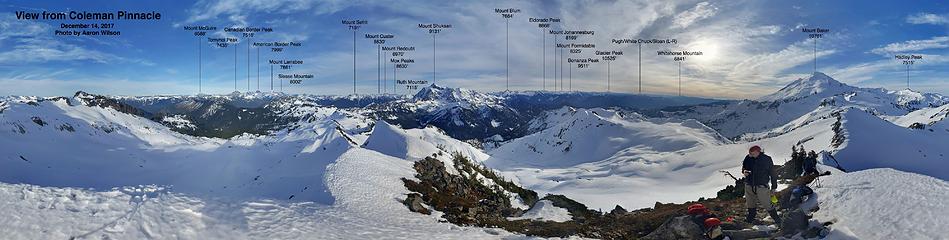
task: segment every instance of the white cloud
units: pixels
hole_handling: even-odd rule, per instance
[[[867,62],[858,63],[850,65],[835,67],[830,67],[825,71],[839,81],[846,83],[859,85],[864,82],[876,79],[882,74],[897,72],[901,75],[907,65],[904,65],[898,60],[889,57],[883,59]],[[916,69],[937,67],[949,62],[949,57],[938,55],[921,54],[922,60],[915,63],[912,67]]]
[[[792,44],[777,52],[757,54],[747,58],[743,61],[734,66],[728,76],[728,79],[739,81],[764,83],[764,82],[775,79],[778,74],[797,66],[813,61],[814,51],[811,46],[812,40],[806,40]],[[818,50],[816,54],[818,58],[832,54],[836,52],[834,49]]]
[[[31,63],[57,61],[90,60],[99,63],[104,63],[120,58],[113,55],[86,49],[75,45],[52,41],[23,39],[12,50],[0,52],[0,64],[8,64]]]
[[[689,26],[697,21],[711,17],[715,15],[718,11],[717,7],[708,2],[700,2],[692,8],[677,15],[673,22],[674,26],[678,28],[685,28]]]
[[[631,45],[616,45],[608,41],[613,38],[628,38],[675,37],[684,43],[712,37],[724,30],[733,32],[734,39],[712,39],[728,51],[728,59],[716,64],[734,63],[736,58],[750,54],[742,44],[772,40],[772,36],[780,34],[782,27],[777,25],[755,25],[753,19],[754,11],[735,11],[728,20],[712,18],[720,11],[719,6],[708,3],[657,1],[620,1],[612,2],[584,1],[569,1],[549,3],[476,1],[478,2],[447,2],[435,4],[412,4],[413,8],[405,8],[403,4],[395,4],[374,2],[362,4],[359,8],[370,8],[374,11],[398,13],[383,19],[369,18],[368,31],[383,31],[397,35],[392,44],[416,46],[417,50],[409,54],[417,61],[405,71],[399,70],[399,79],[431,80],[431,37],[410,26],[422,22],[452,23],[455,27],[438,36],[438,83],[454,87],[464,87],[484,91],[504,90],[505,56],[503,30],[506,24],[492,9],[499,7],[515,7],[523,10],[510,21],[511,90],[540,89],[543,80],[542,69],[542,31],[526,21],[527,17],[560,17],[564,24],[554,29],[593,30],[596,36],[582,36],[578,42],[596,43],[598,50],[608,49],[625,50],[629,56],[612,63],[613,91],[634,92],[630,78],[637,73],[635,56],[636,48]],[[313,83],[294,87],[301,91],[329,94],[351,93],[352,62],[339,60],[352,58],[350,42],[326,42],[325,45],[340,47],[329,51],[319,51],[316,56],[306,56],[308,66],[303,66],[299,71],[309,71],[319,77]],[[248,21],[272,22],[286,19],[284,15],[266,14],[271,5],[250,4],[241,7],[231,0],[196,3],[190,21],[204,18],[229,23],[232,15],[249,16]],[[651,93],[674,93],[675,85],[671,85],[667,78],[674,78],[675,66],[670,59],[654,56],[659,46],[646,46],[643,58],[644,89]],[[604,91],[606,83],[606,64],[599,64],[587,69],[574,69],[573,82],[574,89],[588,91]],[[725,67],[706,68],[689,63],[691,67],[684,70],[683,80],[700,84],[708,79],[717,79],[730,69]],[[375,82],[376,61],[359,61],[357,65],[359,92],[375,92]],[[552,86],[554,56],[547,51],[547,88]],[[360,44],[357,59],[375,59],[377,53]],[[718,88],[704,92],[692,92],[706,96],[728,96],[732,89]],[[680,23],[689,25],[689,33],[702,32],[696,35],[686,34],[672,24],[676,16],[682,16]],[[318,11],[331,14],[345,5],[338,4]],[[571,57],[592,57],[592,49]],[[298,11],[312,11],[319,7],[311,4]],[[278,19],[261,19],[252,17],[259,14]],[[704,19],[715,19],[711,23],[694,24]],[[546,44],[552,44],[553,38],[547,35]],[[306,28],[305,24],[295,24],[293,28]],[[628,9],[637,9],[637,14],[629,14]],[[335,31],[327,31],[329,35],[342,34]],[[294,1],[279,1],[278,5]],[[683,13],[675,9],[689,9]]]
[[[767,25],[765,26],[761,26],[745,28],[741,28],[734,30],[736,33],[736,35],[742,36],[748,38],[767,36],[775,35],[779,33],[782,27],[775,25]]]
[[[876,54],[885,55],[890,55],[896,53],[903,53],[913,51],[918,51],[930,49],[936,49],[949,48],[949,36],[937,36],[930,39],[922,40],[911,40],[903,42],[891,43],[879,48],[872,49],[871,52]]]
[[[929,13],[918,13],[918,14],[907,16],[906,21],[912,24],[929,24],[942,25],[949,24],[949,18],[945,15],[940,15]]]
[[[296,12],[307,12],[311,14],[318,15],[332,13],[347,8],[351,6],[360,5],[360,1],[326,0],[245,0],[206,0],[196,3],[190,11],[191,14],[185,21],[173,24],[177,27],[186,24],[217,19],[222,17],[238,25],[246,26],[250,15],[257,13],[279,13],[284,14]]]
[[[52,61],[65,61],[88,60],[99,63],[118,62],[130,62],[150,66],[155,64],[143,59],[130,59],[91,49],[75,44],[67,42],[51,36],[53,27],[46,23],[27,20],[18,20],[11,14],[1,14],[0,19],[0,44],[14,43],[8,50],[0,51],[0,64],[42,63]]]
[[[101,78],[91,79],[77,79],[62,76],[70,75],[69,69],[57,72],[49,73],[21,73],[6,77],[0,77],[0,85],[6,86],[0,89],[0,95],[47,96],[71,96],[78,90],[101,94],[124,95],[143,95],[170,94],[192,92],[196,92],[196,86],[189,85],[174,81],[147,81],[123,79],[105,79]],[[224,93],[228,89],[216,89],[204,88],[212,91]]]
[[[413,26],[421,22],[451,23],[455,27],[438,36],[438,83],[453,87],[465,87],[483,91],[503,90],[505,83],[505,21],[492,11],[499,7],[516,7],[522,10],[510,23],[510,69],[512,90],[541,89],[543,62],[547,62],[546,86],[550,89],[553,76],[552,53],[543,48],[542,31],[525,20],[529,17],[561,17],[564,25],[554,27],[575,30],[595,30],[595,37],[582,36],[578,42],[594,42],[599,50],[624,50],[626,55],[611,63],[612,91],[635,92],[639,64],[636,45],[619,45],[608,42],[614,38],[677,38],[680,44],[675,46],[648,45],[643,48],[643,86],[647,93],[676,93],[676,65],[669,57],[655,55],[656,50],[684,48],[709,52],[705,57],[691,58],[683,64],[683,84],[690,86],[685,94],[715,97],[756,97],[767,93],[767,89],[752,92],[746,89],[777,86],[798,76],[790,71],[804,68],[809,73],[814,51],[810,41],[792,42],[803,23],[763,21],[764,16],[744,2],[720,1],[708,2],[682,1],[559,1],[547,2],[515,1],[475,1],[426,3],[418,2],[386,2],[285,0],[203,0],[193,5],[185,18],[175,24],[207,24],[221,26],[260,24],[273,26],[276,32],[259,35],[255,40],[275,39],[303,41],[305,46],[279,56],[304,59],[306,64],[293,70],[314,74],[317,79],[288,88],[290,93],[349,94],[352,87],[352,46],[347,31],[337,22],[314,23],[314,17],[324,22],[326,14],[337,14],[344,9],[354,6],[353,12],[371,11],[378,14],[364,15],[371,23],[361,31],[393,33],[396,37],[386,43],[416,47],[417,51],[409,53],[416,63],[399,72],[400,79],[430,80],[432,66],[431,37]],[[363,93],[376,91],[376,47],[360,39],[357,52],[358,92]],[[574,70],[574,88],[586,91],[604,91],[606,83],[606,64],[597,64],[588,69]],[[851,64],[849,73],[830,65],[822,70],[859,81],[886,67],[883,63],[875,64],[871,61],[868,65]],[[232,91],[231,71],[223,69],[218,86],[214,80],[216,72],[205,72],[205,93],[219,86],[221,92]],[[86,53],[63,47],[58,54],[87,57],[88,61],[108,61],[113,57]],[[891,49],[928,44],[947,44],[936,38],[917,42],[901,42],[879,47]],[[847,46],[835,45],[821,41],[819,57],[847,50]],[[169,88],[181,93],[194,92],[194,87]],[[574,57],[594,57],[589,49]],[[219,30],[214,36],[230,36]],[[549,46],[553,41],[550,35],[545,38]],[[544,50],[548,58],[542,60]]]
[[[50,26],[46,24],[38,24],[32,21],[26,20],[18,20],[11,14],[2,14],[0,17],[0,41],[2,41],[14,37],[31,37],[49,33],[50,31]]]

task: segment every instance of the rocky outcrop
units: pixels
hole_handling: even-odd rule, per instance
[[[502,228],[508,231],[542,237],[567,237],[574,236],[603,239],[704,239],[704,227],[685,214],[688,206],[699,203],[721,218],[721,230],[733,240],[744,239],[785,237],[800,234],[804,236],[825,236],[829,229],[822,226],[809,226],[809,215],[805,212],[793,209],[783,211],[781,231],[761,231],[753,229],[751,224],[734,220],[733,216],[744,216],[747,210],[738,187],[730,186],[719,193],[719,197],[683,203],[656,203],[654,207],[629,211],[618,205],[607,214],[592,209],[563,195],[548,195],[538,199],[536,193],[505,180],[486,167],[474,163],[460,155],[454,155],[450,166],[435,157],[443,157],[438,155],[415,162],[416,180],[402,179],[406,187],[413,192],[403,202],[411,211],[423,213],[430,210],[441,211],[444,219],[455,224]],[[565,222],[541,221],[524,219],[512,220],[508,217],[521,215],[521,209],[511,207],[509,194],[515,194],[531,207],[539,200],[548,200],[553,205],[567,210],[573,219]],[[792,186],[807,185],[816,178],[816,173],[796,178],[788,183]],[[779,199],[787,199],[791,188],[776,192]],[[735,179],[736,186],[744,185],[743,179]],[[454,168],[451,174],[447,168]]]
[[[671,218],[655,230],[641,239],[648,240],[682,239],[705,239],[702,228],[691,220],[688,216],[681,216],[677,217]]]
[[[408,207],[410,211],[424,214],[429,215],[431,214],[431,211],[425,207],[424,207],[422,198],[420,194],[416,193],[409,193],[403,203]]]
[[[609,212],[609,214],[616,215],[622,215],[628,213],[628,211],[624,208],[617,204],[613,210]]]
[[[403,203],[412,211],[425,213],[421,207],[427,206],[443,213],[442,218],[455,224],[502,228],[508,231],[543,237],[566,237],[575,236],[604,239],[635,239],[649,234],[672,217],[684,214],[686,204],[657,204],[656,208],[636,210],[629,212],[619,206],[607,214],[592,209],[563,195],[547,195],[539,199],[536,192],[523,188],[498,176],[491,170],[481,165],[475,164],[463,156],[457,155],[453,157],[452,166],[448,166],[441,160],[431,157],[415,162],[416,180],[403,179],[405,186],[415,193],[409,194]],[[507,217],[520,216],[522,209],[511,207],[509,194],[515,194],[528,205],[532,206],[541,199],[550,201],[553,206],[565,209],[570,213],[572,220],[564,222],[544,221],[523,219],[511,220]],[[732,215],[744,210],[743,207],[731,208],[725,206],[743,206],[741,198],[730,201],[710,200],[704,203],[711,208],[723,211],[730,210]],[[454,168],[453,174],[447,171],[446,167]],[[416,204],[419,198],[424,204]]]
[[[841,112],[835,112],[830,115],[836,118],[836,121],[833,123],[832,128],[834,135],[831,141],[831,146],[835,148],[839,148],[846,140],[846,134],[842,126],[842,116]]]
[[[43,120],[39,117],[35,116],[33,117],[31,117],[31,121],[40,126],[44,126],[48,124]]]
[[[455,156],[455,169],[465,174],[455,175],[447,172],[445,164],[440,160],[431,157],[415,162],[414,167],[418,173],[415,177],[420,181],[402,179],[408,189],[421,195],[421,200],[436,209],[445,213],[443,217],[450,222],[458,224],[469,224],[480,225],[502,221],[509,217],[519,214],[522,210],[512,207],[509,197],[499,183],[492,186],[485,185],[477,176],[481,175],[467,166],[471,163],[463,162],[460,156]]]

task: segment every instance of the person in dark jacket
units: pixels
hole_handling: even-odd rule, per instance
[[[746,221],[750,223],[757,223],[756,215],[758,207],[765,208],[768,212],[775,223],[779,223],[780,219],[775,209],[770,200],[772,195],[777,188],[777,175],[775,171],[771,157],[763,153],[759,146],[754,146],[749,149],[749,154],[744,158],[742,166],[742,172],[745,177],[745,190],[746,206],[748,210]]]
[[[817,157],[818,157],[817,153],[812,150],[807,155],[805,159],[804,158],[803,167],[804,175],[816,174],[820,174],[819,173],[817,169]]]

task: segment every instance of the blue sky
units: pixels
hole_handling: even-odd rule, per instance
[[[416,50],[407,54],[417,62],[398,73],[399,79],[432,80],[432,37],[416,25],[420,23],[450,23],[454,27],[438,35],[437,64],[438,85],[497,92],[505,89],[505,21],[493,9],[514,7],[522,10],[510,20],[510,90],[540,90],[544,83],[543,68],[546,63],[548,90],[554,74],[553,40],[527,18],[562,18],[556,29],[594,31],[594,36],[582,36],[577,42],[596,44],[596,50],[621,50],[626,54],[610,64],[612,92],[636,92],[638,73],[637,46],[609,43],[614,38],[676,38],[680,44],[643,47],[643,91],[653,94],[675,94],[678,68],[669,56],[656,56],[659,50],[703,51],[705,56],[690,58],[682,64],[683,95],[734,99],[759,97],[813,71],[813,44],[800,30],[802,26],[828,28],[832,31],[818,42],[818,69],[845,83],[863,87],[906,88],[905,67],[892,56],[899,53],[921,54],[925,58],[912,67],[911,89],[949,94],[949,28],[949,6],[939,2],[865,1],[400,1],[214,0],[193,2],[162,1],[1,1],[0,21],[0,95],[70,95],[78,90],[115,95],[197,94],[197,48],[200,41],[182,28],[191,25],[234,26],[272,27],[275,32],[259,34],[253,41],[300,41],[303,46],[278,55],[261,50],[261,60],[292,58],[306,61],[291,72],[314,74],[314,78],[284,89],[289,93],[352,94],[352,32],[340,23],[344,18],[369,20],[357,39],[357,93],[377,93],[377,50],[371,41],[361,37],[365,33],[386,33],[396,35],[387,46],[416,46]],[[160,21],[113,21],[122,33],[121,37],[59,37],[52,35],[62,21],[16,20],[14,11],[157,11],[163,15]],[[203,49],[203,88],[205,93],[226,93],[234,91],[234,50],[217,48],[208,43]],[[573,71],[573,89],[583,91],[606,91],[606,62]],[[247,70],[246,40],[240,39],[237,68],[240,91],[246,91]],[[261,63],[261,89],[269,92],[269,65]],[[251,90],[256,90],[256,49],[252,49]],[[574,58],[594,57],[591,50],[585,50]],[[211,36],[229,35],[220,30]]]

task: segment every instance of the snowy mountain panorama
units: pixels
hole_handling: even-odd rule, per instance
[[[0,222],[5,239],[332,239],[499,239],[544,238],[661,239],[665,236],[690,237],[670,229],[691,204],[702,203],[719,216],[730,239],[765,238],[808,239],[943,239],[949,207],[938,200],[949,198],[949,97],[931,93],[850,86],[820,72],[758,99],[734,101],[657,95],[540,91],[485,93],[430,84],[411,96],[393,95],[318,96],[254,92],[195,96],[107,96],[84,92],[64,97],[8,96],[0,99],[0,208],[7,215]],[[783,200],[800,184],[815,190],[802,205],[807,217],[799,230],[768,217],[763,224],[743,223],[744,200],[731,176],[741,177],[742,160],[752,146],[759,145],[781,171],[791,171],[801,151],[814,152],[819,175],[783,174],[778,196]],[[794,211],[781,209],[782,216],[791,216]]]

